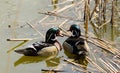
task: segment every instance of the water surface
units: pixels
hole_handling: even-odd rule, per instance
[[[0,0],[0,10],[1,8],[0,15],[0,23],[1,21],[0,28],[0,41],[1,39],[0,46],[0,68],[0,73],[36,73],[41,73],[41,69],[53,69],[57,68],[62,70],[66,70],[68,73],[72,73],[72,65],[60,60],[60,57],[63,56],[70,59],[64,51],[62,50],[58,56],[56,57],[53,56],[51,57],[46,58],[42,57],[27,57],[16,53],[12,50],[11,52],[10,50],[16,48],[14,47],[18,47],[15,49],[19,49],[23,48],[32,43],[39,40],[44,40],[42,36],[41,36],[34,30],[28,25],[27,26],[26,22],[29,22],[35,26],[36,26],[37,31],[38,30],[44,35],[48,28],[55,26],[59,26],[57,25],[62,21],[66,19],[62,19],[58,18],[58,20],[56,20],[60,22],[52,23],[55,18],[53,17],[50,18],[41,24],[35,24],[46,15],[39,14],[39,12],[41,12],[50,11],[54,9],[51,5],[51,1],[49,0],[9,0]],[[107,39],[114,42],[117,48],[120,49],[120,23],[118,18],[116,25],[117,26],[114,26],[108,25],[101,29],[99,32],[98,36],[101,38]],[[30,41],[26,42],[18,41],[17,42],[13,41],[7,41],[5,40],[10,38],[37,38],[37,39]],[[68,28],[70,23],[71,24],[75,22],[69,20],[68,24],[66,24],[64,28]],[[59,36],[58,40],[60,41],[61,45],[62,43],[66,38],[67,37],[61,38]],[[76,17],[74,16],[70,16],[73,14],[68,14],[66,13],[67,16]],[[102,53],[97,54],[99,55],[95,55],[98,57],[102,55]],[[100,49],[97,47],[93,46],[92,47]],[[70,13],[75,13],[72,11],[70,11]],[[88,67],[90,67],[90,65],[88,62]],[[68,4],[72,3],[73,2],[69,2]],[[61,5],[60,5],[61,7],[63,6]],[[91,28],[90,31],[92,31]],[[21,45],[23,46],[18,46]],[[77,71],[75,72],[77,73]],[[102,31],[103,30],[105,31]]]

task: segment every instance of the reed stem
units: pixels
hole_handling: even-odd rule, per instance
[[[114,9],[115,11],[114,7],[115,9],[114,4],[114,0],[112,0],[112,7],[111,14],[112,12],[111,17],[111,23],[113,26],[114,22]]]
[[[84,8],[85,12],[84,15],[85,13],[85,24],[84,22],[85,26],[85,35],[87,38],[88,34],[88,24],[89,20],[89,16],[88,12],[89,14],[88,9],[88,0],[85,0],[85,10]]]

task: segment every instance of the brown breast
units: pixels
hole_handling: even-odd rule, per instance
[[[62,48],[61,44],[57,41],[53,44],[57,47],[57,49],[61,51],[62,49]]]

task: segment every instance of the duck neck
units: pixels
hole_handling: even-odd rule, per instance
[[[52,34],[46,34],[45,42],[48,43],[53,44],[57,41],[56,36],[57,35],[50,33]]]
[[[79,30],[73,30],[72,33],[72,37],[77,38],[81,36],[81,31]]]
[[[53,44],[58,40],[50,40],[48,41],[44,41],[47,43]]]

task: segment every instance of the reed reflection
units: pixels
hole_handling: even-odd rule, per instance
[[[51,0],[52,4],[55,10],[57,8],[58,0]]]

